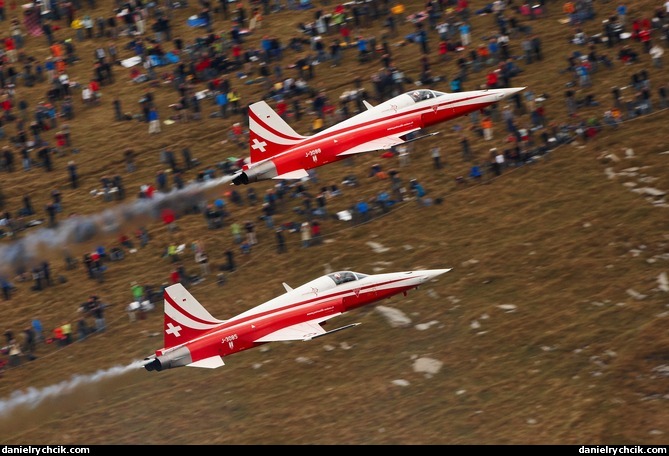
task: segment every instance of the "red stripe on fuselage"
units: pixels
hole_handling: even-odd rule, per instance
[[[462,99],[452,100],[424,107],[419,107],[415,109],[408,111],[391,115],[384,118],[371,119],[362,123],[339,129],[333,131],[329,134],[318,138],[319,139],[327,138],[335,134],[339,134],[370,126],[381,122],[385,122],[393,119],[411,115],[419,115],[424,113],[422,111],[430,112],[436,108],[447,106],[451,104],[459,103],[487,96],[489,94],[482,94]],[[487,102],[481,104],[492,104]]]
[[[346,155],[339,155],[354,147],[384,137],[394,135],[390,128],[403,122],[415,125],[407,125],[406,130],[426,127],[422,124],[424,114],[429,116],[429,125],[440,123],[490,105],[490,102],[472,104],[443,109],[435,112],[435,107],[444,106],[478,98],[486,95],[481,95],[462,100],[452,101],[437,105],[430,106],[390,115],[384,118],[371,120],[339,129],[332,130],[321,136],[311,137],[299,143],[290,146],[281,153],[277,154],[270,158],[274,164],[279,175],[302,168],[311,169],[343,159]],[[314,160],[308,158],[315,154]]]
[[[404,112],[394,114],[381,118],[371,119],[361,123],[330,131],[325,135],[314,138],[312,137],[307,138],[304,142],[311,142],[315,139],[320,141],[321,140],[328,139],[335,135],[346,133],[360,129],[364,129],[373,125],[385,122],[407,116],[418,115],[416,116],[435,110],[435,108],[444,107],[452,104],[459,103],[480,98],[488,95],[478,95],[463,99],[452,100],[434,105],[422,107]],[[478,108],[478,106],[493,103],[484,103],[473,105]],[[299,144],[292,147],[298,147],[303,144]]]
[[[227,351],[220,343],[210,344],[210,340],[219,338],[226,334],[240,331],[240,339],[236,341],[235,348],[230,347],[230,353],[244,350],[260,344],[245,339],[242,334],[246,335],[248,331],[239,327],[250,321],[266,318],[281,312],[286,312],[299,307],[311,304],[317,304],[319,300],[323,303],[339,298],[343,299],[343,295],[357,296],[362,295],[366,290],[378,288],[403,281],[416,279],[413,277],[408,277],[391,280],[381,283],[369,284],[361,287],[359,293],[355,293],[356,288],[352,288],[329,295],[311,298],[306,300],[290,304],[280,308],[269,309],[266,311],[245,316],[244,318],[228,320],[211,330],[171,347],[167,347],[157,351],[157,355],[161,355],[177,346],[187,345],[195,361],[219,354],[219,350]],[[313,316],[306,318],[300,318],[296,315],[287,315],[287,321],[281,320],[285,327],[313,319]],[[389,290],[377,290],[377,296],[372,299],[376,301],[399,293],[399,291],[394,293]],[[174,301],[170,299],[170,303],[182,312],[181,308],[175,305]],[[350,308],[358,307],[365,303],[357,303]],[[416,285],[406,285],[406,290]],[[332,311],[336,311],[335,306]],[[268,324],[272,324],[271,320]]]
[[[426,111],[426,113],[436,108],[469,101],[489,95],[487,93],[466,98],[446,101],[438,104],[425,107],[420,107],[406,112],[390,115],[384,118],[376,119],[372,119],[364,122],[339,129],[333,130],[322,136],[315,138],[316,141],[322,141],[331,139],[333,135],[338,135],[369,127],[369,126],[406,116],[419,115]],[[249,117],[264,128],[279,137],[289,140],[303,140],[290,147],[290,151],[301,148],[309,149],[313,148],[314,140],[312,137],[305,139],[288,135],[271,127],[261,119],[257,115],[253,110],[249,110]],[[492,103],[482,103],[481,105],[486,104]]]
[[[345,294],[354,294],[355,287],[350,289],[344,290],[331,294],[323,296],[318,296],[298,302],[290,304],[280,308],[271,309],[264,312],[250,315],[240,319],[227,320],[232,324],[235,324],[257,318],[266,316],[278,312],[287,310],[291,308],[314,303],[320,300],[325,301],[341,297]],[[400,281],[407,280],[404,278],[392,280],[378,284],[370,284],[360,288],[361,292],[368,289],[380,287]],[[416,277],[410,277],[410,279],[414,279]]]

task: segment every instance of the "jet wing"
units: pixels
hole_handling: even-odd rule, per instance
[[[299,179],[308,178],[309,176],[308,172],[304,169],[299,169],[297,170],[291,171],[275,177],[272,179]]]
[[[356,154],[389,149],[396,145],[406,142],[406,140],[401,137],[409,133],[420,130],[420,128],[413,128],[408,130],[404,131],[397,135],[391,135],[369,141],[359,145],[340,153],[339,156]]]
[[[186,366],[191,367],[207,368],[212,369],[224,366],[223,360],[220,356],[216,355],[211,357],[200,360],[186,365]]]
[[[319,323],[341,314],[337,313],[326,317],[289,326],[266,335],[254,341],[255,342],[291,341],[296,340],[305,341],[326,333],[322,326]]]

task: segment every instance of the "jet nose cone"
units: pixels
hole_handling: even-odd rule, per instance
[[[421,277],[422,275],[423,282],[428,281],[446,273],[447,272],[451,270],[451,268],[447,268],[449,269],[438,269],[426,270],[420,271]]]
[[[498,100],[502,100],[507,98],[525,89],[525,87],[520,87],[522,88],[509,88],[497,89],[495,90]]]

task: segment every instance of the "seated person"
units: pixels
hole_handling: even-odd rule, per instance
[[[574,35],[571,40],[573,44],[581,45],[585,45],[588,41],[588,37],[586,33],[581,29],[579,27]]]
[[[480,167],[477,165],[473,165],[470,170],[469,177],[473,179],[474,180],[481,180],[482,174]]]
[[[619,52],[618,57],[623,62],[628,64],[638,62],[638,55],[629,45],[625,45]]]
[[[139,83],[144,82],[148,80],[148,76],[140,71],[139,68],[135,67],[131,69],[130,74],[131,80],[136,83]]]

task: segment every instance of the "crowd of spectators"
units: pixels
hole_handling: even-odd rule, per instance
[[[79,121],[81,111],[107,106],[100,96],[101,89],[125,80],[146,86],[135,115],[126,114],[117,98],[109,102],[116,122],[145,122],[148,133],[160,137],[165,122],[203,121],[203,110],[229,124],[227,141],[245,151],[248,143],[248,102],[238,88],[243,84],[261,84],[266,98],[284,119],[313,115],[313,133],[364,110],[363,100],[382,102],[420,84],[455,92],[471,89],[509,87],[522,72],[540,71],[544,57],[542,38],[533,28],[533,21],[541,20],[558,7],[555,1],[540,1],[534,6],[499,0],[475,11],[467,0],[428,1],[421,12],[409,13],[395,3],[370,1],[331,6],[289,1],[285,4],[266,1],[256,5],[220,3],[216,12],[209,2],[201,2],[198,25],[204,32],[191,42],[173,34],[173,5],[132,1],[118,5],[108,17],[91,18],[84,5],[55,3],[50,14],[40,19],[39,36],[29,36],[22,23],[13,20],[10,37],[5,38],[0,75],[2,119],[0,137],[7,141],[0,155],[0,172],[33,174],[37,171],[56,174],[63,169],[71,191],[81,191],[78,148],[84,139],[71,137],[70,124]],[[663,42],[669,41],[669,12],[663,7],[631,19],[624,2],[597,6],[590,0],[563,3],[564,22],[575,31],[567,39],[572,50],[559,77],[564,77],[567,118],[561,119],[546,111],[560,97],[558,93],[535,94],[530,87],[503,106],[495,106],[455,124],[468,173],[454,176],[457,186],[493,179],[508,169],[532,163],[560,146],[577,140],[587,142],[606,128],[620,128],[624,121],[668,107],[666,83],[651,84],[648,67],[663,68]],[[173,237],[159,255],[165,258],[165,283],[157,286],[136,282],[132,285],[133,310],[160,301],[163,287],[171,282],[194,286],[215,272],[219,285],[227,283],[223,275],[236,271],[235,255],[251,255],[271,232],[279,255],[292,250],[291,234],[302,249],[317,246],[334,221],[361,224],[388,213],[400,203],[413,200],[424,206],[440,203],[442,198],[416,178],[405,182],[400,169],[409,163],[410,149],[393,148],[388,157],[398,159],[398,166],[376,166],[368,176],[388,182],[387,189],[361,198],[361,183],[353,173],[340,181],[323,185],[315,174],[299,182],[282,181],[261,196],[249,188],[246,194],[234,188],[212,201],[205,201],[165,223]],[[165,168],[138,190],[138,199],[185,188],[189,181],[202,183],[236,172],[244,159],[223,160],[214,164],[200,163],[185,146],[180,157],[167,146],[162,146],[158,162]],[[83,255],[80,261],[67,255],[66,268],[82,268],[87,279],[100,284],[113,264],[150,245],[149,231],[142,227],[131,236],[122,233],[116,241]],[[25,194],[21,207],[0,215],[0,236],[13,239],[36,226],[57,229],[67,202],[59,188],[52,188],[42,218],[31,202],[33,195]],[[230,244],[223,264],[211,264],[208,250],[180,235],[176,218],[191,213],[202,213],[207,229],[228,231]],[[378,59],[382,68],[354,81],[337,100],[317,86],[319,66],[334,68],[354,58],[361,65]],[[21,283],[32,280],[34,293],[56,285],[65,277],[52,278],[48,260],[0,278],[4,300],[10,300]],[[422,57],[418,76],[408,77],[413,68],[400,68],[392,57],[391,40],[398,36],[398,22],[406,20],[413,25],[400,44],[414,47]],[[263,26],[285,9],[313,10],[313,19],[285,36],[263,35]],[[596,100],[588,91],[602,73],[623,66],[633,72],[628,86],[613,88],[611,101]],[[104,305],[93,295],[77,320],[77,340],[105,329]],[[128,198],[122,174],[100,176],[100,187],[92,196],[110,203]],[[172,113],[160,112],[154,88],[163,83],[172,89]],[[73,81],[67,69],[82,62],[93,63],[90,81]],[[45,40],[50,55],[43,60],[32,57],[27,40]],[[22,93],[22,87],[43,87],[45,99],[32,106]],[[131,148],[124,152],[125,173],[137,172],[136,152]],[[601,33],[589,35],[582,30],[599,15],[605,17]],[[74,340],[69,322],[56,326],[58,342]],[[76,44],[91,40],[97,42],[94,56],[79,55]],[[473,29],[471,15],[489,15],[491,24],[484,30]],[[8,340],[7,355],[35,352]],[[431,152],[435,170],[446,168],[438,147]],[[488,152],[483,158],[472,154],[472,143],[485,144]],[[386,32],[379,38],[364,31],[380,23]],[[72,29],[66,39],[55,39],[55,26]],[[231,24],[227,32],[213,33],[213,23]],[[328,209],[337,201],[345,200],[342,212]],[[595,107],[601,110],[600,115],[579,115]],[[183,258],[190,242],[194,261]],[[452,75],[434,69],[451,65]],[[249,32],[261,37],[249,40]]]

